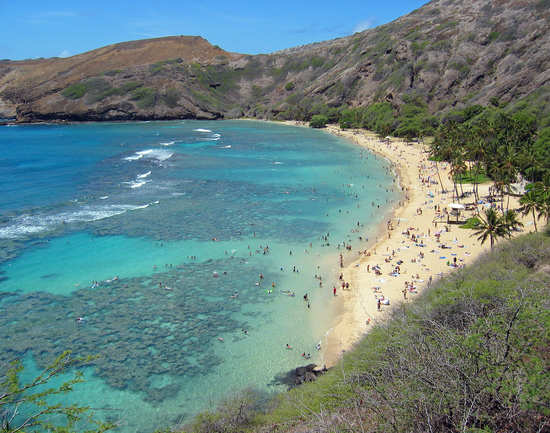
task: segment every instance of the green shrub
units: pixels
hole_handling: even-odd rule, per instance
[[[316,382],[295,389],[281,397],[275,410],[262,418],[264,422],[292,425],[293,431],[316,431],[423,432],[427,431],[510,432],[542,431],[550,412],[546,403],[550,397],[550,380],[547,375],[548,357],[547,349],[550,344],[550,311],[548,307],[550,275],[546,272],[536,271],[550,262],[550,238],[540,235],[528,235],[506,244],[467,268],[439,281],[415,302],[395,309],[390,321],[374,327],[354,349],[346,354],[340,364]]]
[[[328,120],[327,116],[320,114],[316,115],[314,115],[311,119],[309,123],[309,126],[313,128],[324,128],[328,122]]]
[[[290,91],[294,90],[295,88],[295,83],[291,82],[287,82],[285,86],[285,90]]]
[[[66,98],[73,99],[78,99],[84,96],[86,93],[88,89],[85,83],[79,82],[81,83],[76,83],[71,85],[65,89],[62,93]]]
[[[170,88],[166,90],[166,91],[162,96],[161,94],[161,98],[164,104],[171,108],[173,108],[177,106],[178,105],[178,101],[180,97],[180,94],[176,89]]]
[[[124,83],[121,87],[120,86],[121,91],[125,94],[134,90],[142,86],[142,83],[133,81],[132,81]]]
[[[469,218],[463,225],[460,225],[460,228],[469,229],[476,229],[477,227],[481,222],[478,217],[471,217],[473,218]]]
[[[491,43],[495,41],[500,38],[500,33],[497,31],[492,31],[488,36],[488,42]]]
[[[142,108],[141,109],[153,107],[156,103],[157,95],[154,89],[143,87],[141,87],[133,91],[131,99],[137,103],[138,108]]]

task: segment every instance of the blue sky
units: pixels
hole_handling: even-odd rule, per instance
[[[2,22],[0,29],[0,59],[17,59],[73,55],[113,43],[131,40],[174,35],[199,35],[229,51],[253,54],[270,52],[303,44],[346,36],[388,22],[425,4],[428,0],[359,0],[325,1],[273,0],[266,2],[203,0],[188,1],[140,0],[98,0],[18,1],[0,0],[0,15]]]

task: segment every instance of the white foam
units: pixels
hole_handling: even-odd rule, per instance
[[[124,160],[129,161],[133,161],[141,159],[143,156],[144,155],[140,155],[134,154],[134,155],[127,157],[123,158]]]
[[[273,162],[274,165],[281,165],[284,163],[277,161]]]
[[[101,200],[104,200],[110,197],[107,195],[106,196],[102,196],[98,198]]]
[[[135,154],[131,156],[124,158],[124,160],[132,161],[137,160],[138,160],[151,153],[152,151],[153,153],[153,149],[148,149],[146,150],[135,152]]]
[[[211,136],[214,138],[221,138],[221,134],[215,133]]]
[[[155,159],[159,161],[164,161],[170,158],[174,155],[174,152],[169,151],[164,149],[152,149],[146,154],[146,158],[153,159]]]
[[[138,181],[137,180],[135,181],[123,182],[124,184],[129,185],[130,188],[134,189],[142,187],[142,186],[151,181],[144,180]]]
[[[140,174],[136,177],[139,179],[143,179],[148,177],[151,173],[151,171],[148,171],[148,172],[141,174]]]
[[[227,146],[222,146],[223,149],[230,149],[233,147],[230,145],[225,145]]]
[[[174,153],[170,151],[163,149],[146,149],[146,150],[135,152],[134,155],[123,158],[124,160],[131,161],[142,159],[142,158],[155,159],[159,161],[164,161],[172,157]]]
[[[13,225],[5,227],[0,227],[0,238],[5,239],[12,239],[17,238],[24,235],[29,234],[40,232],[46,229],[46,226],[32,225]]]
[[[163,142],[159,143],[160,145],[165,146],[170,146],[176,143],[174,142],[176,141],[170,141],[168,142]]]
[[[133,209],[131,210],[136,210],[148,208],[151,205],[149,204],[144,204],[146,205],[137,206]]]
[[[74,211],[67,211],[49,215],[40,214],[36,215],[19,215],[12,220],[10,225],[4,227],[0,227],[0,238],[9,239],[19,238],[25,235],[41,232],[65,223],[88,222],[100,220],[122,214],[130,210],[138,209],[138,206],[128,205],[110,205],[92,206],[88,205]]]
[[[196,132],[212,133],[212,131],[208,129],[197,128],[197,129],[192,130]]]

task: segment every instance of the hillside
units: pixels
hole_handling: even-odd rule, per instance
[[[550,395],[549,365],[550,323],[549,295],[550,271],[550,238],[547,233],[525,235],[505,243],[463,270],[445,277],[416,300],[395,310],[390,320],[373,328],[354,349],[345,354],[339,365],[312,383],[308,383],[273,398],[247,390],[222,403],[218,409],[200,414],[193,424],[182,430],[189,433],[285,432],[289,433],[324,432],[374,433],[395,432],[456,432],[545,433],[550,431],[548,402]]]
[[[114,44],[72,57],[31,60],[25,61],[0,61],[0,117],[14,115],[14,109],[19,110],[18,116],[25,118],[26,113],[38,110],[37,115],[49,119],[58,119],[71,118],[84,120],[90,118],[100,120],[111,115],[110,110],[123,112],[128,104],[125,104],[127,94],[123,95],[107,91],[117,85],[125,89],[135,90],[138,86],[134,85],[136,79],[142,80],[140,84],[149,83],[158,93],[178,77],[156,79],[157,69],[166,64],[176,66],[195,64],[212,65],[228,59],[237,59],[242,56],[229,53],[209,44],[204,38],[191,36],[175,36]],[[64,96],[64,89],[88,85],[87,98],[75,97],[75,94]],[[144,109],[136,102],[135,113],[137,114]],[[188,104],[187,108],[194,109],[198,108],[193,104]],[[185,107],[185,101],[180,100],[178,105]],[[196,111],[192,113],[200,117],[200,112]]]
[[[197,37],[172,37],[116,44],[66,59],[49,59],[18,62],[0,61],[0,115],[17,115],[18,121],[199,118],[221,118],[244,116],[308,119],[319,104],[334,106],[363,106],[380,101],[388,101],[397,106],[409,95],[422,99],[433,114],[466,104],[506,103],[527,100],[547,114],[550,110],[550,0],[434,0],[423,7],[388,24],[347,37],[290,49],[267,55],[241,55],[226,52]]]

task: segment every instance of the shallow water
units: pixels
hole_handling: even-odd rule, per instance
[[[69,399],[94,408],[98,417],[121,422],[120,432],[149,431],[187,421],[198,411],[211,406],[231,392],[251,385],[267,392],[285,389],[273,377],[307,362],[299,354],[311,352],[313,362],[323,362],[314,347],[329,333],[337,304],[332,295],[332,283],[336,284],[338,245],[346,241],[354,245],[346,260],[356,257],[356,249],[367,246],[365,236],[371,236],[396,196],[394,178],[386,162],[341,139],[315,130],[248,121],[156,122],[0,127],[0,195],[0,311],[0,365],[16,358],[24,359],[30,376],[67,348],[80,355],[101,355],[85,372],[86,381]],[[308,292],[311,309],[302,299]]]

